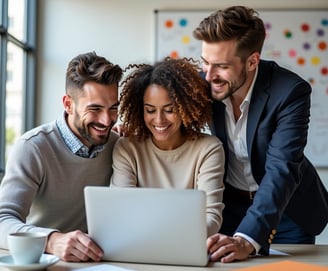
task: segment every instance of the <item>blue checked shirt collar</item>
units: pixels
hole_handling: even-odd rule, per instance
[[[90,151],[90,149],[81,142],[74,134],[68,126],[66,120],[67,114],[65,111],[62,116],[57,119],[56,123],[60,133],[64,141],[67,146],[71,151],[73,153],[81,157],[88,158],[94,158],[104,149],[104,145],[100,145],[96,146]]]

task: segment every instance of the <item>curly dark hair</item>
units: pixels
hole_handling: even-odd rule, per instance
[[[157,62],[153,65],[145,64],[134,65],[134,64],[129,65],[126,70],[135,68],[125,79],[122,83],[122,89],[120,99],[120,118],[127,129],[130,137],[133,137],[140,141],[148,138],[151,134],[144,121],[144,104],[143,100],[145,91],[148,86],[152,84],[158,85],[166,89],[170,98],[174,105],[174,110],[182,120],[182,132],[186,135],[188,139],[193,139],[197,138],[210,120],[212,113],[212,109],[208,83],[201,77],[199,67],[196,61],[185,58],[181,59],[165,58],[164,60]]]
[[[235,40],[237,43],[237,54],[243,61],[251,54],[255,52],[261,53],[266,34],[264,24],[261,18],[258,17],[258,13],[253,9],[242,6],[233,6],[222,10],[218,10],[202,20],[197,28],[193,32],[193,36],[197,39],[208,43]]]
[[[105,58],[101,56],[99,56],[94,52],[89,52],[82,54],[78,55],[71,60],[68,65],[66,73],[66,93],[72,96],[73,98],[82,93],[82,90],[85,83],[90,81],[105,85],[109,85],[114,84],[118,85],[123,75],[123,71],[119,65],[115,65],[110,62]]]

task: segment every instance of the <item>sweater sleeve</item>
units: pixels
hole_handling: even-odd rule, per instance
[[[43,168],[38,148],[23,139],[19,139],[12,149],[7,162],[6,173],[1,183],[0,190],[0,248],[7,248],[7,235],[12,232],[22,231],[35,231],[48,233],[55,231],[54,229],[41,228],[31,225],[26,224],[26,219],[30,210],[32,202],[38,190],[40,182],[43,180]]]
[[[225,158],[222,144],[217,138],[209,137],[209,139],[200,151],[203,152],[202,157],[199,168],[197,179],[197,189],[206,191],[206,206],[207,220],[208,236],[218,232],[221,227],[222,223],[222,213],[224,206],[223,201],[223,197],[224,185],[223,183]]]
[[[113,173],[111,178],[111,182],[110,187],[137,187],[137,177],[135,173],[136,171],[136,163],[132,161],[134,160],[134,156],[130,152],[127,144],[123,144],[129,138],[119,138],[116,143],[113,150]]]

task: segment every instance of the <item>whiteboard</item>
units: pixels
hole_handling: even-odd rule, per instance
[[[311,113],[308,142],[304,152],[316,167],[328,167],[328,10],[259,10],[259,16],[263,19],[266,29],[266,37],[262,53],[262,58],[275,61],[279,64],[297,73],[312,85]],[[192,38],[192,31],[197,27],[201,20],[209,15],[212,11],[160,11],[155,11],[156,28],[155,39],[155,50],[156,61],[168,56],[176,58],[181,57],[191,57],[195,59],[200,59],[201,51],[201,42]]]

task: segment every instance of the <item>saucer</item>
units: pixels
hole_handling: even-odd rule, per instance
[[[59,257],[53,255],[47,254],[43,254],[40,259],[40,263],[26,264],[15,264],[13,260],[12,256],[9,255],[0,257],[0,267],[4,267],[13,270],[41,270],[46,268],[58,262],[59,261]]]

